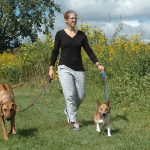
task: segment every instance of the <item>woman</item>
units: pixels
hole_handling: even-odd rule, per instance
[[[100,64],[94,53],[90,47],[86,36],[84,32],[79,30],[76,28],[77,20],[77,13],[71,10],[69,11],[68,11],[64,14],[64,18],[66,23],[66,28],[57,32],[55,38],[54,49],[53,49],[50,63],[49,74],[51,80],[55,79],[54,78],[54,68],[57,57],[59,53],[59,49],[61,48],[60,60],[59,61],[58,68],[58,72],[59,80],[61,84],[65,99],[66,103],[66,106],[65,113],[67,116],[68,122],[72,124],[74,128],[78,130],[79,128],[79,124],[77,118],[77,111],[85,96],[85,76],[84,69],[81,56],[81,48],[83,47],[86,52],[95,65],[97,66],[100,71],[104,71],[104,66]]]

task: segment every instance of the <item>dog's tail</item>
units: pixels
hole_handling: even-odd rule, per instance
[[[16,88],[24,85],[22,84],[24,83],[18,83],[20,84],[12,85],[11,84],[11,88]]]

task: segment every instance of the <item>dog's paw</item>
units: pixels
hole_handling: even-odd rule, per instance
[[[17,133],[15,130],[11,133],[14,135],[18,134]]]
[[[96,129],[96,130],[99,134],[101,131],[102,130]]]
[[[4,138],[7,142],[9,140],[8,137],[4,137]]]
[[[16,135],[16,130],[11,130],[7,132],[9,133],[7,134],[11,134]]]
[[[108,134],[108,137],[111,137],[111,134]]]

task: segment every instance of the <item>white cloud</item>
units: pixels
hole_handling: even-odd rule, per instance
[[[145,16],[145,15],[148,16],[150,15],[150,10],[149,12],[150,6],[150,1],[148,0],[83,0],[85,1],[77,0],[64,0],[62,1],[58,1],[62,6],[62,11],[64,12],[67,10],[72,9],[78,12],[80,16],[84,19],[92,20],[96,20],[100,19],[107,20],[109,16],[109,12],[112,18],[113,19],[120,18],[120,14],[122,17],[122,18],[131,17]]]
[[[142,24],[137,20],[123,20],[122,22],[127,25],[128,25],[132,27],[138,27]]]
[[[56,2],[60,4],[62,8],[62,12],[64,13],[66,11],[71,9],[76,11],[80,17],[79,22],[79,23],[83,23],[87,22],[102,29],[107,36],[110,37],[114,34],[115,31],[117,26],[122,22],[124,24],[122,33],[130,35],[137,33],[138,33],[142,34],[142,38],[145,39],[150,39],[150,20],[149,22],[150,14],[150,1],[148,0],[83,0],[85,1],[77,0],[56,0]],[[56,17],[55,30],[52,32],[54,36],[56,32],[56,31],[65,27],[65,24],[63,18],[63,14],[57,14]]]

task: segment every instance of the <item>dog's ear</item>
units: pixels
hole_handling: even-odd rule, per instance
[[[101,104],[98,98],[96,101],[98,108]]]
[[[112,102],[110,99],[109,99],[107,103],[107,106],[110,106]]]
[[[13,104],[13,108],[17,111],[15,112],[19,112],[19,109],[17,105],[15,104]]]
[[[0,104],[0,117],[4,116],[3,115],[2,110],[2,106]]]
[[[19,112],[19,108],[15,103],[15,108],[16,112]]]

